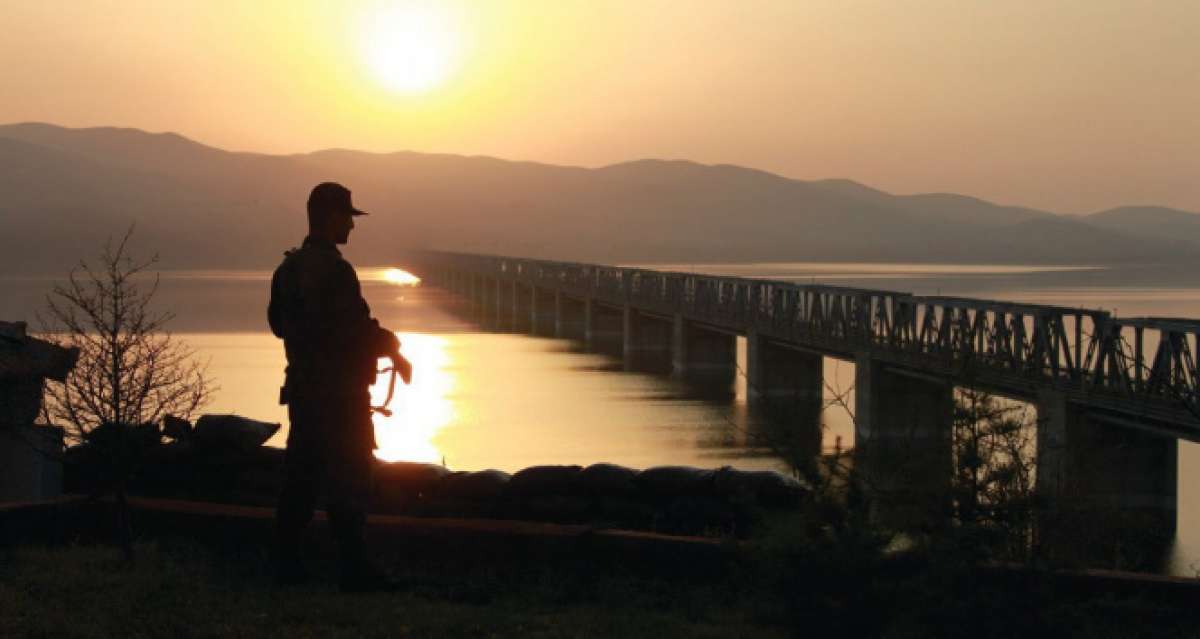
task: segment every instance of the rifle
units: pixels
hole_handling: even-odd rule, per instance
[[[386,417],[391,417],[393,413],[388,407],[393,399],[397,376],[401,377],[406,385],[411,383],[412,367],[408,360],[401,355],[397,354],[398,359],[393,359],[394,365],[378,371],[378,373],[390,373],[388,385],[388,390],[384,401],[380,406],[371,406],[371,411],[384,415]]]

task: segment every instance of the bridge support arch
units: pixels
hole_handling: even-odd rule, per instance
[[[1035,489],[1041,501],[1040,524],[1047,552],[1069,561],[1153,570],[1161,567],[1177,529],[1177,439],[1097,419],[1072,402],[1061,391],[1045,390],[1037,396],[1037,460]]]

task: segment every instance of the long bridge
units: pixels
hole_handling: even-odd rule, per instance
[[[1177,439],[1200,441],[1200,362],[1196,358],[1200,320],[1168,318],[1123,318],[1098,310],[866,289],[589,264],[431,251],[414,257],[410,266],[423,280],[462,297],[479,323],[492,328],[574,338],[622,357],[627,368],[669,372],[706,384],[731,384],[736,374],[736,337],[746,338],[746,385],[753,400],[792,397],[820,410],[824,356],[855,363],[855,448],[883,450],[901,439],[923,448],[947,451],[956,387],[966,386],[1031,403],[1037,410],[1038,483],[1040,490],[1104,493],[1143,509],[1162,510],[1174,526]]]

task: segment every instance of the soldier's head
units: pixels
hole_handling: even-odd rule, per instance
[[[310,193],[307,204],[309,235],[328,240],[337,244],[345,244],[348,240],[350,230],[354,228],[353,217],[367,214],[353,206],[350,191],[339,183],[325,182],[314,187]]]

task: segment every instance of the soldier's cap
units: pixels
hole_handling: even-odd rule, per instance
[[[308,204],[309,210],[327,213],[348,211],[353,215],[366,215],[367,213],[353,206],[351,198],[351,191],[339,183],[333,182],[323,182],[314,187],[309,195]]]

